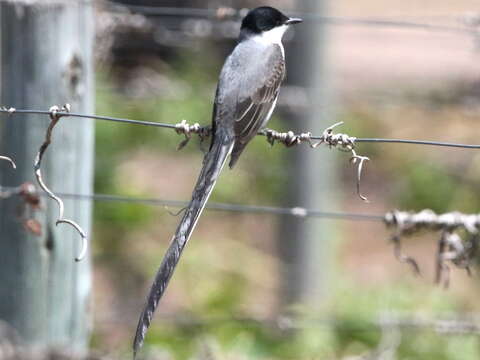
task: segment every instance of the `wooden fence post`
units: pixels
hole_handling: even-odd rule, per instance
[[[0,319],[10,324],[29,346],[65,348],[78,352],[87,351],[91,322],[91,275],[89,256],[77,264],[74,259],[80,248],[79,235],[67,224],[54,225],[58,215],[58,204],[46,198],[42,198],[42,209],[35,212],[35,218],[40,222],[42,235],[38,236],[25,230],[19,210],[23,201],[18,197],[0,200]],[[14,107],[20,109],[48,109],[53,105],[70,103],[73,111],[93,114],[94,91],[92,54],[93,34],[92,4],[82,0],[18,0],[0,1],[0,106]],[[44,157],[42,171],[46,182],[54,192],[92,193],[94,127],[92,120],[62,118],[53,131],[53,140]],[[16,186],[27,181],[35,184],[33,168],[34,157],[43,140],[49,120],[47,115],[0,115],[0,153],[12,157],[18,166],[16,172],[6,163],[0,163],[0,185]],[[74,220],[90,235],[91,203],[65,200],[65,215]]]

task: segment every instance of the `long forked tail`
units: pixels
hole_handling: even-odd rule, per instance
[[[213,189],[219,175],[233,146],[233,141],[222,142],[218,141],[213,143],[211,148],[204,158],[203,166],[192,194],[192,198],[185,212],[160,266],[148,296],[146,305],[139,319],[133,345],[134,360],[138,351],[143,344],[144,338],[153,316],[153,314],[169,282],[183,250],[191,235],[210,195]]]

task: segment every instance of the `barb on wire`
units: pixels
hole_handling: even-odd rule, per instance
[[[435,280],[438,285],[443,282],[443,286],[448,289],[450,282],[450,269],[444,260],[444,254],[448,245],[447,245],[450,239],[454,235],[451,231],[443,230],[440,239],[438,242],[438,249],[436,259]]]
[[[405,255],[402,251],[402,247],[401,238],[400,234],[396,233],[396,234],[392,235],[391,240],[393,242],[394,248],[394,255],[395,257],[399,262],[408,264],[412,269],[413,273],[418,276],[422,275],[421,274],[421,271],[419,266],[415,259],[413,257]]]
[[[61,109],[57,106],[52,106],[49,111],[51,121],[47,129],[45,139],[40,148],[36,156],[34,164],[34,169],[36,178],[39,185],[48,195],[52,199],[57,202],[59,209],[59,215],[56,221],[56,225],[63,223],[71,225],[81,236],[81,249],[79,254],[75,259],[75,261],[80,261],[85,257],[87,249],[87,237],[84,231],[78,224],[71,220],[64,218],[64,204],[61,198],[55,195],[45,184],[41,173],[41,162],[44,154],[51,142],[52,132],[55,126],[63,115],[63,113],[68,113],[70,110],[70,104],[65,104]]]
[[[302,143],[308,143],[309,146],[314,149],[323,144],[327,145],[330,148],[336,148],[342,151],[347,151],[352,153],[351,162],[354,165],[358,163],[357,168],[357,178],[356,183],[357,195],[364,201],[368,202],[368,198],[362,195],[360,188],[363,167],[365,162],[371,160],[367,157],[358,155],[355,150],[355,144],[356,138],[342,133],[334,133],[333,129],[338,126],[343,124],[343,122],[338,122],[324,130],[321,136],[314,137],[310,132],[297,134],[292,131],[284,132],[280,132],[270,129],[266,129],[259,134],[266,136],[268,142],[273,146],[275,142],[279,142],[288,147],[296,146]]]
[[[279,142],[288,147],[292,147],[300,144],[304,142],[307,142],[311,148],[315,148],[321,143],[314,143],[311,138],[312,134],[310,132],[298,134],[296,134],[292,131],[284,132],[279,132],[275,130],[271,129],[266,129],[260,134],[266,136],[268,143],[273,146],[275,142]]]
[[[11,115],[12,114],[16,112],[16,109],[12,107],[7,108],[6,106],[2,106],[1,108],[0,106],[0,110],[3,112],[5,112]]]
[[[191,134],[195,134],[199,136],[201,142],[203,142],[205,138],[209,137],[211,134],[211,127],[203,127],[198,123],[192,124],[194,125],[189,125],[186,120],[182,120],[181,122],[175,125],[175,130],[177,134],[183,134],[186,138],[178,145],[177,150],[180,150],[186,146],[191,139]]]
[[[446,262],[450,261],[457,267],[466,270],[468,275],[471,276],[471,261],[475,256],[479,243],[478,233],[468,234],[466,239],[464,240],[456,233],[450,230],[444,230],[439,241],[436,262],[436,281],[438,284],[443,283],[444,288],[448,288],[450,283],[450,268]]]
[[[442,214],[437,214],[432,211],[427,209],[417,213],[411,212],[393,211],[386,214],[385,219],[386,226],[395,228],[395,232],[392,238],[395,248],[395,256],[402,262],[406,262],[417,268],[418,266],[413,258],[406,256],[401,253],[401,238],[407,236],[415,234],[423,230],[441,231],[441,235],[438,241],[438,246],[436,262],[436,283],[443,283],[444,287],[449,287],[449,275],[450,269],[447,263],[452,263],[456,268],[465,269],[470,276],[470,265],[477,255],[480,238],[479,230],[480,228],[480,214],[465,214],[458,212],[453,212]],[[459,232],[465,233],[464,237],[460,236]]]

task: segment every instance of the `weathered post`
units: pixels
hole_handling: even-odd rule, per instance
[[[36,219],[41,223],[41,236],[35,235],[24,228],[19,213],[21,198],[0,199],[0,318],[15,329],[28,346],[66,348],[80,353],[87,349],[91,318],[90,302],[91,282],[89,257],[78,263],[74,261],[80,246],[79,234],[67,224],[54,225],[59,213],[57,203],[42,198],[42,209],[36,212]],[[51,105],[69,103],[75,112],[93,113],[93,75],[92,54],[93,32],[92,4],[84,0],[2,0],[0,4],[0,105],[22,109],[48,109]],[[58,192],[92,193],[92,185],[94,128],[91,120],[62,118],[53,131],[53,140],[44,157],[42,171],[45,180],[51,189]],[[16,171],[12,170],[7,162],[0,164],[0,185],[16,186],[27,181],[35,183],[33,165],[36,152],[43,141],[49,120],[48,116],[32,115],[0,115],[0,154],[7,154],[14,159],[18,167]],[[90,235],[91,203],[65,200],[65,215],[78,223]]]
[[[282,273],[283,285],[281,297],[283,306],[298,303],[314,306],[326,298],[329,285],[328,280],[331,273],[332,261],[332,227],[329,223],[285,216],[281,223],[279,245],[282,261],[286,266]],[[288,76],[287,80],[289,85],[298,86],[305,89],[307,108],[289,115],[294,120],[289,123],[289,127],[297,132],[310,131],[314,134],[321,134],[323,130],[334,123],[333,115],[329,114],[331,97],[325,52],[327,36],[324,23],[307,19],[304,23],[295,28],[295,40],[290,44],[287,52]],[[329,210],[335,205],[328,200],[335,188],[335,175],[333,163],[327,160],[329,155],[323,147],[313,150],[304,145],[288,151],[289,158],[288,162],[289,173],[294,175],[289,179],[287,205]],[[312,0],[298,1],[298,11],[307,14],[325,15],[326,1]]]

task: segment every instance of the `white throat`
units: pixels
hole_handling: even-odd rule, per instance
[[[281,25],[283,26],[276,27],[270,30],[263,32],[252,37],[253,40],[264,45],[275,45],[273,44],[279,45],[282,50],[282,54],[284,51],[282,43],[282,39],[284,34],[288,28],[288,25]]]

